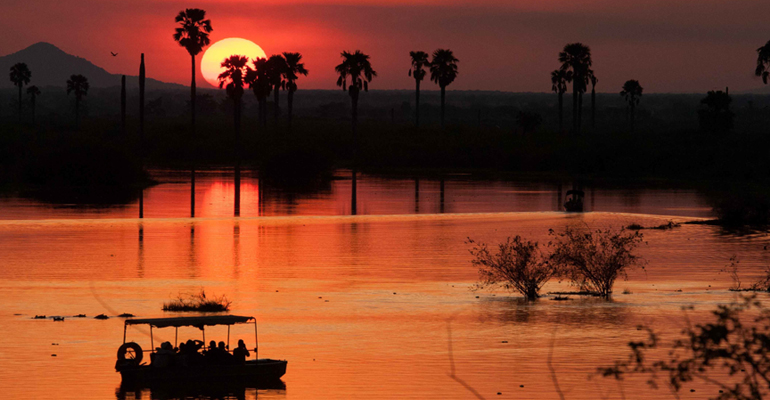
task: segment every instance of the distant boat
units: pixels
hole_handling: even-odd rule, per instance
[[[230,326],[236,324],[254,323],[255,335],[255,343],[257,338],[257,324],[254,317],[246,316],[226,315],[222,316],[210,316],[140,319],[127,319],[124,324],[124,343],[119,347],[115,368],[122,376],[123,386],[161,384],[173,384],[190,382],[218,384],[225,381],[246,384],[260,384],[276,382],[286,373],[287,360],[258,359],[258,345],[253,349],[255,358],[239,363],[217,363],[207,362],[206,357],[196,349],[191,353],[198,358],[193,362],[187,358],[183,360],[181,354],[173,352],[164,354],[167,362],[159,363],[163,350],[154,348],[153,328],[162,328],[173,327],[178,331],[179,327],[190,326],[200,328],[205,341],[205,326],[228,325],[228,342]],[[150,355],[150,363],[143,363],[144,350],[136,342],[126,342],[126,330],[129,325],[149,325],[151,350]]]
[[[577,190],[573,189],[566,192],[567,199],[564,205],[566,212],[583,212],[584,207],[583,203],[583,199],[586,194],[581,190]]]

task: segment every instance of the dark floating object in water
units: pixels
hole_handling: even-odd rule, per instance
[[[136,316],[130,313],[123,313],[119,315],[118,316],[118,317],[123,318],[128,318]]]
[[[571,299],[567,296],[565,296],[557,295],[557,296],[551,299],[551,300],[556,301],[564,301],[569,300]]]
[[[17,313],[12,314],[15,316],[20,316],[23,314]]]
[[[76,315],[72,316],[75,318],[84,318],[87,316],[84,314],[78,314]]]
[[[508,341],[503,341],[500,343],[508,343]]]
[[[46,319],[48,318],[44,315],[34,315],[36,316],[32,318],[34,319]]]
[[[50,355],[53,357],[54,357],[58,356],[55,354]]]
[[[325,302],[329,302],[329,300],[325,300]]]
[[[53,316],[53,321],[64,321],[65,319],[65,317],[61,316]]]
[[[497,395],[502,395],[502,393],[501,392],[497,392]]]
[[[100,314],[96,316],[95,315],[94,319],[98,319],[103,320],[109,319],[109,317],[104,314]]]
[[[523,388],[525,386],[523,385],[519,385],[520,388]]]

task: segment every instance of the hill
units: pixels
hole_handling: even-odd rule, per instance
[[[44,42],[39,42],[19,51],[0,58],[0,70],[7,74],[12,65],[21,62],[26,63],[32,73],[31,84],[41,87],[52,86],[64,87],[68,78],[74,74],[80,74],[87,77],[91,87],[100,88],[120,86],[121,75],[111,73],[83,58],[71,55],[52,44]],[[148,77],[147,82],[148,90],[185,88],[178,84],[162,82]],[[138,87],[138,80],[136,76],[127,76],[127,84],[131,87]],[[0,79],[0,88],[9,88],[13,86],[12,82],[7,79]]]

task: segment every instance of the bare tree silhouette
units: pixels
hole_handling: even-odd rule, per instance
[[[768,84],[768,77],[770,74],[770,40],[765,45],[757,49],[758,54],[757,65],[755,72],[755,75],[761,77],[764,84]]]
[[[25,63],[15,63],[10,69],[10,79],[18,89],[18,119],[21,123],[22,115],[22,90],[23,86],[29,83],[31,78],[31,72]]]
[[[245,81],[256,96],[258,103],[258,122],[265,126],[267,118],[266,115],[267,111],[266,104],[266,98],[270,95],[272,88],[268,75],[268,67],[266,58],[258,58],[253,61],[253,68],[249,68],[245,77]]]
[[[360,90],[368,91],[368,84],[378,74],[373,69],[369,60],[370,57],[357,49],[353,54],[344,50],[341,54],[343,62],[335,67],[335,70],[339,76],[337,83],[343,90],[347,90],[352,101],[352,126],[354,146],[354,158],[356,157],[358,149],[357,120],[357,106]],[[350,86],[347,85],[348,78],[350,78]]]
[[[268,80],[270,81],[273,87],[274,103],[274,118],[277,125],[280,113],[279,102],[279,93],[280,89],[284,89],[286,82],[285,78],[288,66],[287,67],[286,59],[281,55],[273,55],[268,58],[267,63]]]
[[[634,129],[635,115],[635,110],[636,106],[640,103],[640,99],[642,95],[643,89],[637,80],[629,80],[624,83],[622,90],[623,89],[620,93],[625,99],[628,103],[630,115],[630,121],[631,131],[635,130]]]
[[[291,132],[292,122],[293,95],[297,90],[296,81],[300,75],[308,76],[308,71],[301,61],[303,56],[299,53],[284,52],[283,56],[286,62],[286,71],[285,75],[286,81],[285,86],[287,91],[288,101],[288,128]]]
[[[559,117],[559,131],[562,132],[563,130],[563,95],[567,89],[567,83],[571,78],[571,72],[562,70],[563,69],[558,69],[551,72],[552,91],[556,92],[558,95]]]
[[[586,90],[588,76],[592,62],[590,48],[582,43],[572,43],[566,45],[561,53],[559,53],[558,60],[562,64],[561,69],[566,72],[571,72],[568,82],[572,82],[573,94],[573,131],[576,133],[580,131],[581,125],[581,99],[582,95]]]
[[[38,87],[33,85],[33,86],[28,87],[26,92],[30,97],[30,101],[32,113],[32,122],[34,125],[35,121],[36,98],[41,94],[41,92]]]
[[[445,49],[437,49],[433,54],[432,60],[430,66],[431,80],[439,85],[441,90],[441,126],[444,127],[445,121],[445,88],[454,81],[458,74],[458,70],[457,63],[459,60],[455,58],[451,50]]]
[[[194,144],[195,133],[196,95],[196,64],[195,59],[196,55],[200,53],[202,49],[210,44],[209,33],[213,30],[210,20],[205,19],[206,13],[203,9],[189,8],[179,12],[174,21],[179,24],[173,35],[174,40],[187,50],[191,57],[191,98],[190,102],[191,110],[191,136]],[[195,171],[194,155],[191,164],[191,217],[194,217],[194,211]]]
[[[421,51],[410,51],[411,65],[408,74],[409,76],[414,78],[416,85],[416,98],[415,121],[417,127],[419,127],[420,115],[420,85],[427,72],[424,68],[430,68],[430,63],[428,59],[429,55],[425,52]]]
[[[83,96],[87,95],[89,88],[89,84],[87,78],[82,75],[71,75],[70,79],[67,82],[67,92],[68,96],[73,91],[75,95],[75,112],[76,126],[79,127],[79,109],[81,100]]]

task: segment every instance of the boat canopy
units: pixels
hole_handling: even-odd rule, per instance
[[[248,316],[223,315],[221,316],[208,316],[186,317],[157,318],[141,319],[129,319],[125,320],[125,325],[137,325],[146,324],[158,328],[173,327],[192,326],[201,329],[205,326],[226,325],[231,325],[250,322],[255,320],[254,317]]]

